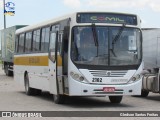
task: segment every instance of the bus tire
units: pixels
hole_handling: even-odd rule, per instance
[[[149,91],[143,90],[141,90],[141,97],[147,97],[149,93]]]
[[[109,99],[111,103],[120,103],[123,97],[124,96],[109,96]]]
[[[25,82],[24,80],[25,86],[25,91],[27,95],[34,95],[35,91],[35,89],[30,87],[29,82],[29,78],[27,72],[25,76]]]
[[[54,102],[57,104],[63,104],[65,101],[65,96],[63,95],[53,95]]]
[[[38,89],[34,89],[34,94],[37,95],[41,95],[42,91],[43,90]]]

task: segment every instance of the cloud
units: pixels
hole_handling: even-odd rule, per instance
[[[80,8],[81,7],[81,3],[80,0],[63,0],[63,3],[67,6],[73,8]]]
[[[152,10],[156,12],[160,12],[160,1],[158,0],[154,0],[149,4],[151,5],[149,5]],[[155,1],[157,2],[152,2]]]
[[[133,7],[144,7],[148,2],[149,1],[151,0],[131,0],[133,1],[129,0],[106,0],[108,1],[104,0],[91,0],[93,1],[88,1],[88,2],[90,6],[99,7],[114,8],[119,8],[126,7],[124,8]]]
[[[114,11],[116,9],[140,9],[138,10],[145,9],[150,9],[155,12],[160,12],[160,0],[63,0],[63,4],[71,8],[76,9],[74,8],[83,10],[87,9],[88,10],[95,9],[93,10],[97,9],[96,10],[98,9],[101,10],[107,10],[111,11],[110,10]]]
[[[0,9],[3,9],[3,1],[1,0],[0,3]]]
[[[83,8],[92,9],[103,9],[107,10],[110,9],[108,10],[121,9],[143,9],[148,8],[155,12],[160,12],[160,0],[63,0],[63,3],[67,6],[71,8],[76,8],[85,9]]]
[[[125,5],[125,4],[127,4],[122,1],[109,0],[105,1],[107,0],[91,0],[93,1],[88,1],[88,5],[92,7],[103,8],[118,8]]]
[[[129,8],[140,9],[149,8],[156,12],[160,12],[160,6],[159,8],[160,2],[160,0],[88,0],[88,6],[96,8],[109,9],[125,8]]]

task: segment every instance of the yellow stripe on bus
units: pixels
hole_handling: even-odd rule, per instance
[[[14,57],[14,63],[15,65],[19,65],[34,66],[48,66],[49,64],[49,60],[48,56],[27,56],[23,57]],[[58,60],[57,64],[58,66],[62,66],[62,60],[61,56],[58,55]]]
[[[62,66],[62,58],[59,54],[58,57],[57,66]]]

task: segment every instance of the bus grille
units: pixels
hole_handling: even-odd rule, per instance
[[[96,71],[92,70],[88,72],[90,72],[94,77],[122,77],[126,75],[127,71],[112,71],[98,70],[100,71],[94,70]]]

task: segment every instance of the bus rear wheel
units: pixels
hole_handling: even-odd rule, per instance
[[[123,97],[124,96],[109,96],[110,102],[113,103],[120,103]]]
[[[40,95],[41,94],[41,90],[33,88],[30,87],[28,74],[26,74],[25,77],[25,91],[27,95]]]
[[[63,95],[53,95],[54,102],[57,104],[63,104],[65,101],[65,96]]]
[[[32,88],[30,88],[29,82],[29,78],[27,73],[25,76],[25,91],[27,95],[33,95],[34,91],[34,89]]]

